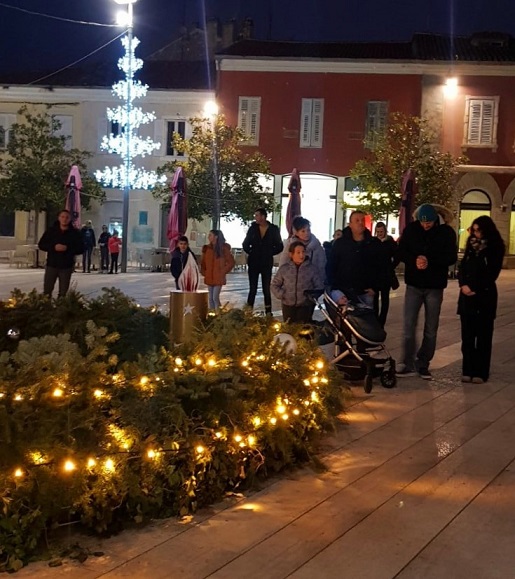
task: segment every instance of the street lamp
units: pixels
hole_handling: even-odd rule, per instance
[[[125,128],[126,134],[125,173],[125,182],[123,186],[122,219],[122,242],[121,261],[120,265],[122,274],[127,271],[128,251],[129,215],[129,201],[131,184],[130,179],[131,160],[130,153],[132,128],[130,125],[132,102],[130,91],[131,91],[130,83],[128,83],[125,104],[125,108],[127,124]],[[132,78],[133,68],[132,56],[133,54],[133,4],[138,0],[114,0],[118,5],[127,5],[127,13],[118,13],[118,22],[127,27],[127,52],[129,56],[127,78]]]
[[[212,221],[213,229],[219,229],[220,225],[220,215],[221,211],[220,194],[218,182],[218,155],[216,135],[216,118],[219,111],[219,107],[215,101],[207,101],[204,107],[204,116],[211,122],[212,140],[213,170],[214,198],[214,209]]]
[[[129,198],[131,189],[146,189],[166,181],[166,176],[159,176],[154,172],[133,165],[133,159],[139,156],[143,157],[160,148],[160,143],[156,143],[149,137],[143,138],[138,135],[137,130],[140,125],[152,122],[156,119],[154,113],[146,113],[139,107],[133,105],[133,101],[146,95],[148,87],[133,79],[135,73],[143,67],[143,61],[135,56],[135,50],[139,44],[139,40],[133,36],[133,5],[137,0],[113,0],[118,4],[127,6],[127,11],[118,16],[127,28],[127,33],[121,40],[126,53],[118,62],[118,67],[125,73],[125,78],[113,85],[113,93],[123,102],[123,106],[107,109],[107,117],[109,121],[117,123],[120,129],[117,135],[112,134],[103,138],[101,149],[119,155],[123,163],[117,167],[107,167],[102,171],[96,171],[95,177],[105,185],[123,189],[122,243],[121,272],[127,272],[129,228]]]

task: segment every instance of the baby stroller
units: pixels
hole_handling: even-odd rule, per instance
[[[395,360],[391,357],[384,344],[386,333],[379,323],[372,309],[356,302],[350,302],[345,306],[339,306],[329,295],[318,290],[305,292],[321,312],[334,335],[334,357],[331,361],[345,376],[349,381],[363,380],[364,392],[371,393],[373,385],[373,379],[379,376],[382,387],[391,388],[396,386],[396,375]]]

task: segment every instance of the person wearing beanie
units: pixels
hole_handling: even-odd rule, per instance
[[[440,313],[444,290],[447,286],[448,276],[448,268],[457,261],[457,238],[454,229],[445,223],[440,223],[439,214],[433,205],[423,203],[415,213],[416,220],[408,224],[402,233],[399,243],[398,259],[405,264],[405,282],[406,286],[404,306],[404,325],[401,363],[397,373],[399,377],[413,376],[417,373],[422,378],[431,380],[429,366],[435,352]],[[418,350],[416,341],[418,316],[423,305],[424,307],[424,325],[422,342]]]

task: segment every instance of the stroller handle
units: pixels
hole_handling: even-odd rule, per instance
[[[304,295],[309,298],[316,299],[320,298],[324,293],[324,288],[320,289],[304,290]]]

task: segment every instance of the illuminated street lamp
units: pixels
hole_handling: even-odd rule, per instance
[[[127,271],[129,226],[129,199],[131,188],[146,189],[166,180],[165,176],[160,177],[154,172],[149,172],[137,167],[133,164],[133,159],[138,156],[144,157],[160,147],[160,143],[156,143],[149,137],[142,139],[137,133],[138,126],[155,121],[154,113],[144,113],[141,108],[133,105],[133,101],[146,95],[148,87],[134,80],[135,73],[143,67],[143,61],[135,57],[135,50],[139,44],[139,40],[133,36],[133,5],[137,0],[113,0],[118,4],[127,6],[127,11],[118,14],[118,22],[127,27],[127,33],[121,40],[126,53],[118,62],[118,68],[124,72],[125,79],[113,84],[113,93],[124,102],[123,106],[107,109],[107,117],[109,121],[117,123],[120,129],[117,135],[112,134],[103,138],[101,149],[121,156],[122,164],[117,167],[107,167],[102,171],[97,171],[94,176],[105,185],[123,189],[122,241],[121,264],[121,272]]]
[[[214,208],[212,222],[213,229],[219,229],[220,225],[220,216],[221,210],[220,195],[218,179],[218,154],[216,130],[216,118],[219,111],[219,107],[215,101],[207,101],[204,107],[204,115],[206,119],[209,119],[211,125],[212,137],[213,174],[212,172],[214,200]]]

